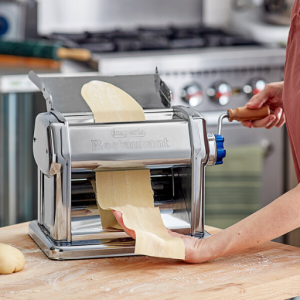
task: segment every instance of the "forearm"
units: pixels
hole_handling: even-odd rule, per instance
[[[298,186],[280,197],[267,206],[232,226],[206,239],[199,253],[199,260],[209,260],[220,256],[224,256],[232,253],[264,243],[290,231],[300,226],[300,184]]]

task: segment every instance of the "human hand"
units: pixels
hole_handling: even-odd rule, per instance
[[[174,237],[178,237],[182,239],[184,243],[185,247],[185,257],[184,261],[188,263],[199,263],[204,262],[210,259],[210,258],[205,256],[203,250],[204,244],[205,246],[206,239],[198,239],[193,237],[187,236],[170,231],[172,230],[167,230],[169,234]],[[135,231],[127,228],[124,223],[122,213],[118,211],[113,211],[113,213],[117,220],[120,225],[127,234],[134,239],[136,238]]]
[[[264,127],[268,129],[272,128],[273,126],[280,127],[285,123],[285,114],[283,110],[283,103],[282,99],[283,87],[283,82],[277,82],[271,83],[266,85],[264,89],[259,93],[251,98],[251,100],[245,105],[250,109],[257,109],[264,105],[268,105],[270,108],[270,115],[262,119],[254,121],[245,121],[241,122],[242,125],[249,128],[256,127],[254,128]]]

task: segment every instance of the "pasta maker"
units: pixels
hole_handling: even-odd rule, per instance
[[[148,75],[100,76],[96,74],[82,74],[73,76],[57,74],[45,75],[38,75],[31,71],[28,78],[41,90],[46,101],[47,112],[39,114],[36,119],[33,141],[33,154],[38,167],[38,219],[31,222],[29,226],[29,235],[50,259],[77,259],[134,255],[134,241],[121,230],[102,228],[92,183],[96,172],[144,169],[150,169],[152,188],[154,192],[154,206],[159,207],[163,221],[166,227],[176,232],[201,238],[209,236],[204,227],[204,191],[205,167],[221,163],[225,153],[222,136],[206,132],[206,121],[199,112],[189,107],[181,106],[171,106],[171,91],[161,79],[158,72]],[[131,95],[143,108],[146,121],[113,123],[95,123],[92,112],[80,94],[82,86],[93,80],[99,80],[113,84]]]

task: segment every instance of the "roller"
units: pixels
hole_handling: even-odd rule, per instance
[[[61,44],[57,43],[52,43],[48,41],[40,40],[26,40],[22,42],[10,41],[0,41],[0,54],[9,55],[21,56],[28,57],[45,58],[57,60],[64,59],[72,59],[80,61],[87,61],[91,59],[91,53],[89,50],[80,48],[74,49],[64,48]]]

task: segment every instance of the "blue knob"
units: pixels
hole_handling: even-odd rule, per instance
[[[9,24],[6,18],[0,15],[0,36],[1,36],[7,33],[7,32],[9,28]]]
[[[216,144],[217,148],[217,159],[215,164],[221,164],[223,163],[223,159],[226,155],[226,150],[224,148],[224,144],[223,146],[224,141],[224,137],[221,135],[215,135]]]

